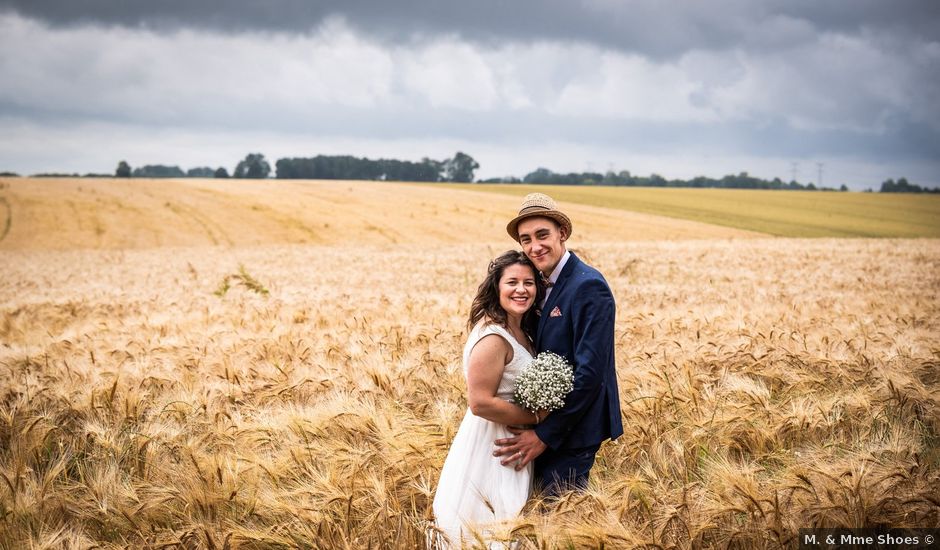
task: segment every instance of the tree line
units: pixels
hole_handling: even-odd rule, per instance
[[[282,158],[275,162],[275,178],[280,179],[336,179],[429,182],[473,182],[474,171],[480,166],[471,156],[458,151],[453,158],[439,161],[425,157],[419,162],[384,159],[375,160],[347,155]],[[607,186],[746,189],[849,191],[843,183],[838,189],[794,181],[784,182],[780,178],[764,179],[752,176],[745,172],[720,178],[700,176],[690,179],[667,179],[655,173],[648,176],[636,176],[627,171],[557,173],[543,166],[520,178],[511,176],[477,180],[477,183],[538,184],[580,186],[602,185]],[[116,174],[120,177],[229,177],[225,169],[195,168],[184,173],[177,167],[151,165],[132,170],[122,161]],[[232,178],[269,178],[272,169],[261,153],[251,153],[237,165]],[[923,188],[911,184],[903,177],[896,182],[892,178],[883,182],[879,192],[940,192],[940,189]]]
[[[276,179],[340,179],[439,182],[472,182],[475,170],[480,166],[471,156],[458,151],[453,158],[438,161],[426,157],[419,162],[384,159],[375,160],[350,156],[334,156],[320,155],[313,157],[281,158],[275,162]],[[147,165],[133,169],[126,161],[121,161],[114,174],[118,178],[161,178],[204,177],[226,178],[230,176],[223,166],[214,170],[209,167],[192,168],[185,172],[177,166]],[[264,179],[271,176],[271,166],[260,153],[251,153],[238,163],[231,176],[235,178]]]
[[[474,182],[474,173],[481,166],[471,156],[459,151],[451,159],[435,160],[425,157],[417,162],[392,159],[370,159],[347,155],[282,158],[274,163],[274,176],[278,179],[341,179],[428,182]],[[520,178],[509,176],[475,181],[479,183],[538,184],[582,186],[600,185],[611,186],[799,190],[849,191],[844,184],[837,189],[792,181],[786,182],[777,177],[769,180],[751,176],[747,172],[716,178],[701,176],[689,179],[667,179],[655,173],[648,176],[636,176],[627,171],[557,173],[543,166]],[[133,168],[124,160],[120,161],[113,176],[120,178],[213,178],[266,179],[272,176],[272,167],[262,153],[250,153],[236,165],[231,175],[225,167],[214,168],[206,166],[191,168],[185,171],[176,165],[151,164]],[[897,180],[889,179],[882,183],[879,192],[886,193],[940,193],[940,188],[928,188],[912,184],[904,177]],[[109,174],[40,173],[32,177],[109,177]],[[0,172],[0,176],[14,177],[19,175],[12,172]]]
[[[707,188],[756,189],[797,190],[818,190],[835,191],[836,189],[823,187],[819,188],[811,183],[805,185],[795,181],[784,182],[778,178],[767,180],[751,176],[746,172],[742,172],[737,175],[727,175],[719,179],[700,176],[688,180],[678,179],[669,180],[655,173],[649,176],[634,176],[628,171],[601,173],[597,172],[565,173],[556,173],[546,168],[538,168],[520,180],[515,178],[496,178],[485,180],[484,183],[533,183],[580,186],[591,185],[617,186],[658,187]],[[849,191],[844,184],[837,190]]]
[[[885,193],[940,193],[940,188],[924,188],[920,186],[909,183],[906,178],[901,177],[896,183],[893,179],[889,179],[883,182],[879,191]]]

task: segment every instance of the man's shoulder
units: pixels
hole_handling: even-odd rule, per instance
[[[587,306],[598,300],[613,300],[613,293],[608,283],[599,270],[581,261],[576,267],[571,274],[565,290],[558,299]]]
[[[599,270],[573,255],[577,259],[572,274],[572,278],[582,283],[593,281],[599,281],[607,285],[607,281],[603,275]]]

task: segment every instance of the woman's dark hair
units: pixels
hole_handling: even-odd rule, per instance
[[[507,316],[500,304],[499,289],[499,282],[506,268],[512,265],[522,265],[531,269],[536,282],[535,306],[529,309],[523,316],[522,327],[530,337],[533,337],[538,319],[536,308],[544,295],[544,291],[540,282],[541,277],[535,265],[520,251],[510,250],[497,257],[489,264],[486,277],[480,285],[472,304],[468,322],[468,329],[472,329],[480,320],[486,318],[500,325],[505,326],[507,321]]]

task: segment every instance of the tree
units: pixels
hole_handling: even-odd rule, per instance
[[[229,178],[229,175],[227,171],[224,167],[219,167],[219,168],[215,170],[214,175],[215,178]]]
[[[245,159],[239,162],[232,176],[238,178],[261,179],[267,178],[271,171],[271,167],[264,158],[263,154],[257,153],[252,153],[247,155]]]
[[[648,185],[655,187],[665,187],[668,183],[666,179],[658,174],[654,173],[650,175],[648,181]],[[733,177],[732,175],[727,177]]]
[[[885,193],[924,193],[922,192],[935,193],[940,192],[938,189],[925,188],[915,184],[911,184],[906,178],[902,177],[895,182],[893,179],[889,179],[883,182],[880,189],[880,192]]]
[[[348,156],[331,156],[319,155],[315,157],[303,158],[283,158],[276,161],[275,166],[277,179],[348,179],[394,181],[421,181],[434,182],[441,181],[442,162],[426,158],[419,162],[404,161],[393,159],[383,159],[373,160]]]
[[[145,165],[145,166],[134,169],[131,177],[158,178],[178,178],[185,177],[185,173],[178,166],[156,165]]]
[[[211,178],[214,174],[214,170],[209,167],[198,167],[189,169],[186,173],[187,177],[207,178]]]
[[[115,172],[115,177],[122,178],[127,178],[131,177],[131,168],[126,161],[121,160],[118,165]]]
[[[470,156],[458,151],[453,158],[444,162],[445,180],[455,182],[473,182],[474,171],[479,168],[479,164]]]
[[[523,179],[523,183],[551,183],[555,174],[549,169],[543,167],[539,167],[534,171],[527,174]]]

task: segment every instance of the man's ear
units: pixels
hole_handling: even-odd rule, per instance
[[[560,238],[561,242],[563,242],[567,241],[568,235],[567,228],[560,226],[559,227]]]

